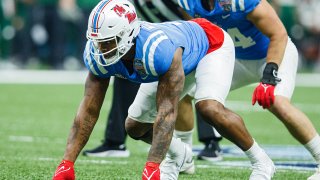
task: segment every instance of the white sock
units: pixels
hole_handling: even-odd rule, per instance
[[[320,162],[320,137],[318,134],[313,138],[310,141],[304,145],[307,150],[309,150],[309,151],[315,159],[317,162],[319,166]]]
[[[254,142],[250,149],[246,151],[245,152],[245,153],[249,159],[252,165],[253,164],[259,162],[264,162],[266,159],[270,159],[263,149],[254,141]]]
[[[172,138],[168,151],[168,155],[169,154],[172,156],[174,156],[181,153],[178,152],[185,149],[183,148],[181,148],[185,146],[185,143],[180,140],[182,139],[173,137]]]
[[[173,137],[178,138],[180,138],[182,142],[183,142],[189,145],[191,149],[192,147],[192,138],[193,130],[187,131],[182,131],[174,130],[174,132]]]

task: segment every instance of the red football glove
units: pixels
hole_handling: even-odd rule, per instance
[[[143,171],[142,176],[142,180],[160,180],[160,172],[159,165],[160,165],[159,163],[151,162],[147,162]]]
[[[278,66],[275,62],[270,62],[266,64],[260,84],[255,88],[252,99],[252,104],[253,106],[256,102],[265,109],[266,108],[270,108],[272,104],[273,104],[275,99],[274,92],[275,87],[281,80],[278,76]]]
[[[273,85],[260,83],[255,89],[254,94],[253,92],[252,103],[253,106],[256,102],[265,109],[266,108],[270,108],[270,106],[274,103],[275,95],[274,97],[274,92],[275,86]]]
[[[74,163],[70,161],[64,160],[63,160],[57,168],[54,175],[52,179],[55,180],[75,180]]]

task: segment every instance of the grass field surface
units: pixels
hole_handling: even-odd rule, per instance
[[[39,179],[51,179],[56,167],[61,160],[64,152],[67,136],[84,90],[83,85],[62,85],[0,84],[0,175],[0,179],[28,179],[32,180]],[[75,166],[77,179],[126,179],[131,180],[140,179],[149,146],[142,142],[134,141],[128,137],[127,146],[131,153],[130,158],[90,158],[80,155]],[[258,143],[265,145],[300,145],[293,139],[280,121],[267,112],[258,107],[254,107],[250,105],[253,87],[246,87],[231,93],[228,99],[227,106],[233,109],[243,117],[248,128]],[[238,180],[248,179],[251,170],[246,166],[240,167],[224,166],[207,162],[196,160],[196,175],[181,175],[179,179],[224,180]],[[292,100],[298,106],[311,118],[316,128],[320,132],[320,87],[297,87]],[[103,137],[106,121],[106,117],[110,108],[112,90],[108,91],[98,122],[85,149],[91,149],[100,144]],[[313,173],[313,171],[302,171],[286,169],[279,169],[274,178],[280,180],[296,180],[305,179]],[[238,161],[248,164],[248,159],[241,157],[225,157],[225,161]],[[232,145],[228,140],[222,140],[222,147]],[[194,132],[194,144],[200,145]],[[312,160],[301,160],[301,162],[312,162]],[[283,159],[273,159],[277,162]]]

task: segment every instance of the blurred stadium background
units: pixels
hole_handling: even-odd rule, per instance
[[[86,39],[85,34],[88,16],[91,10],[99,0],[0,0],[0,133],[0,179],[50,179],[58,163],[61,159],[70,127],[78,105],[83,93],[83,84],[86,73],[82,59],[82,54]],[[297,77],[297,86],[292,101],[310,117],[319,132],[320,128],[320,0],[273,0],[271,2],[281,18],[290,36],[298,48],[300,53],[299,73]],[[274,179],[305,179],[313,173],[314,163],[308,153],[292,138],[284,127],[275,117],[258,107],[251,108],[251,95],[253,88],[249,86],[231,93],[228,99],[227,106],[231,108],[244,117],[249,130],[276,163],[279,169]],[[81,179],[139,179],[147,155],[148,145],[128,139],[128,147],[132,155],[126,159],[101,159],[80,157],[76,167],[77,177]],[[247,179],[251,171],[247,168],[250,162],[229,142],[223,139],[222,144],[225,153],[223,162],[215,163],[196,161],[198,174],[190,176],[183,175],[180,179]],[[105,120],[110,107],[111,101],[112,88],[109,89],[100,118],[88,143],[86,149],[96,146],[102,138],[105,126]],[[196,133],[194,133],[194,143],[198,145]]]
[[[83,69],[82,56],[82,52],[86,39],[85,35],[87,22],[87,18],[92,8],[96,5],[99,0],[1,0],[0,7],[0,69],[42,69],[75,70]],[[320,2],[317,0],[272,0],[271,2],[282,20],[290,36],[298,48],[301,54],[299,72],[320,72],[320,10]]]

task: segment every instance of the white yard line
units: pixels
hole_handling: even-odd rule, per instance
[[[226,103],[226,107],[227,107],[235,111],[250,112],[266,112],[268,111],[264,109],[257,105],[253,106],[252,107],[251,100],[252,99],[248,99],[248,101],[235,101],[227,100]],[[320,115],[320,104],[299,103],[298,103],[294,103],[294,105],[300,109],[302,111],[306,113],[319,113]]]
[[[302,172],[307,172],[314,171],[315,167],[313,160],[310,155],[302,146],[292,145],[262,145],[262,146],[274,161],[277,168],[283,171],[292,170],[296,170]],[[243,158],[243,160],[226,160],[218,162],[214,162],[211,164],[202,165],[204,164],[198,164],[196,168],[210,168],[214,167],[229,168],[247,168],[251,166],[244,154],[240,149],[233,145],[225,145],[222,147],[223,151],[223,156],[227,158]],[[25,143],[46,142],[50,140],[46,137],[21,136],[9,135],[7,140],[12,141]],[[83,164],[119,164],[126,165],[130,161],[120,161],[106,160],[84,159],[80,159],[76,162]],[[47,157],[39,157],[30,159],[36,161],[59,161],[59,158]],[[202,147],[194,146],[195,151],[202,149]],[[25,158],[17,158],[16,161],[25,161]],[[0,156],[0,160],[8,157]]]
[[[18,136],[10,135],[8,138],[9,141],[18,142],[34,142],[34,138],[31,136]]]
[[[314,167],[308,167],[309,164],[305,163],[306,167],[300,165],[302,165],[301,162],[291,161],[283,161],[279,162],[275,161],[275,163],[277,170],[285,171],[288,170],[296,170],[303,173],[304,172],[316,171]],[[201,165],[196,165],[196,167],[202,169],[206,169],[214,167],[227,168],[239,168],[244,169],[242,168],[247,168],[251,167],[251,165],[249,161],[222,161],[220,162],[215,162],[211,164]],[[280,165],[286,163],[289,165]],[[279,163],[279,165],[276,164]]]
[[[0,83],[19,84],[31,84],[29,83],[36,84],[84,84],[86,76],[88,72],[86,70],[78,71],[67,71],[45,70],[0,70]],[[296,80],[296,85],[304,87],[320,87],[320,73],[316,74],[298,74]]]
[[[36,70],[38,71],[32,70],[1,70],[0,73],[0,83],[17,84],[82,84],[85,82],[85,78],[87,73],[86,71],[58,71]]]
[[[79,159],[78,158],[77,163],[90,164],[128,164],[128,161],[122,161],[124,160],[119,161],[99,160],[87,160]],[[37,159],[34,160],[43,161],[57,161],[61,160],[57,158],[45,157],[40,157]]]

